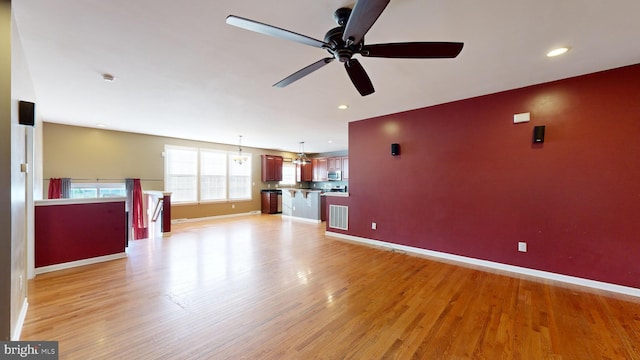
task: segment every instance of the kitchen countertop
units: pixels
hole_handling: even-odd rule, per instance
[[[349,197],[349,193],[347,192],[325,192],[320,195],[323,196],[340,197]]]
[[[299,188],[279,188],[282,190],[294,191],[307,192],[317,192],[319,193],[323,191],[319,189]]]

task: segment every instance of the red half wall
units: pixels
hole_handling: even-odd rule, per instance
[[[640,288],[640,107],[640,64],[603,72],[351,123],[349,127],[350,197],[344,201],[349,205],[349,230],[346,234],[583,278]],[[544,124],[546,132],[543,144],[532,145],[533,128]],[[531,112],[531,122],[513,124],[514,113]],[[391,156],[391,143],[400,143],[400,156]],[[517,252],[517,242],[527,242],[528,253]],[[377,222],[377,230],[371,230],[371,222]]]
[[[94,199],[75,199],[45,200],[37,203],[35,209],[35,264],[36,268],[105,256],[124,253],[126,244],[127,230],[126,222],[125,201],[118,201],[107,198],[99,202],[86,202]]]

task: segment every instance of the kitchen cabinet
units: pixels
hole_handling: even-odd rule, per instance
[[[269,191],[271,190],[263,190],[261,193],[261,212],[264,214],[274,214],[279,212],[278,205],[278,198],[282,195],[280,190]]]
[[[347,157],[343,157],[341,158],[342,166],[342,180],[348,180],[349,176],[349,158]]]
[[[327,163],[328,159],[326,158],[313,158],[312,161],[312,173],[313,171],[312,181],[327,181],[328,179],[327,175],[328,167]]]
[[[313,166],[311,162],[309,163],[301,164],[297,164],[296,167],[296,181],[300,182],[302,181],[309,182],[307,181],[312,181],[313,177]]]
[[[261,155],[262,159],[262,181],[282,181],[282,173],[283,157],[279,156],[267,155]]]
[[[330,171],[341,171],[342,167],[342,157],[332,157],[327,159],[327,170]]]

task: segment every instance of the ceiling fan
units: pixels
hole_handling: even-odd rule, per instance
[[[400,58],[455,58],[461,51],[464,44],[459,42],[411,42],[365,45],[364,36],[372,26],[391,0],[357,0],[353,8],[341,8],[335,11],[334,18],[339,26],[328,31],[323,41],[277,27],[241,17],[230,15],[225,19],[227,24],[271,36],[284,39],[327,50],[332,55],[316,62],[292,74],[272,86],[279,87],[284,87],[306,76],[328,64],[336,59],[343,63],[347,73],[355,87],[362,96],[366,96],[375,92],[372,82],[360,62],[352,56],[358,54],[365,57]]]

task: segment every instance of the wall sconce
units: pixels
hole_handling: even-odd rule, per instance
[[[391,154],[392,156],[396,156],[400,155],[400,144],[396,143],[392,143],[391,146]]]

